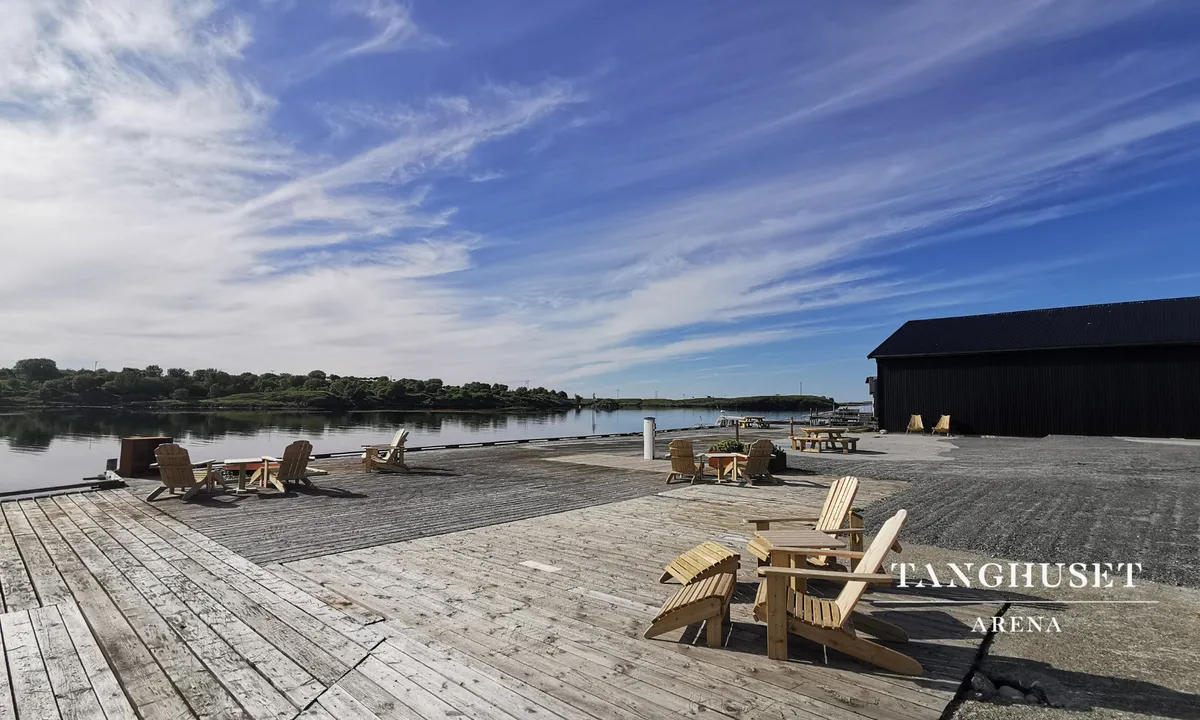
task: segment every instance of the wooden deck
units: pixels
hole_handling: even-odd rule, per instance
[[[2,504],[5,526],[0,534],[0,578],[5,612],[0,623],[11,693],[0,692],[0,718],[291,718],[314,703],[363,661],[381,638],[378,633],[122,491],[66,495]]]
[[[766,488],[754,499],[736,498],[735,488],[697,487],[539,518],[287,563],[283,567],[382,617],[388,642],[406,649],[432,648],[440,660],[469,671],[475,698],[508,709],[529,707],[571,718],[678,718],[710,713],[740,718],[938,718],[954,696],[975,657],[981,637],[968,632],[971,620],[998,610],[1000,604],[883,613],[916,638],[905,647],[928,671],[916,680],[883,673],[832,651],[826,663],[821,647],[794,639],[791,663],[775,663],[766,657],[765,627],[750,618],[756,580],[741,518],[768,509],[812,510],[823,495],[822,488]],[[744,552],[733,614],[734,628],[727,648],[706,648],[691,628],[649,641],[640,636],[663,601],[678,587],[654,582],[671,557],[704,540],[716,540]],[[875,592],[867,598],[896,597]]]
[[[661,475],[643,469],[550,462],[544,459],[584,452],[625,452],[636,445],[636,459],[641,462],[640,440],[627,439],[432,451],[406,454],[406,461],[413,471],[405,474],[365,474],[357,460],[325,461],[314,463],[332,474],[315,479],[316,489],[299,489],[294,495],[269,499],[223,495],[185,503],[170,499],[155,503],[159,507],[251,560],[274,563],[544,515],[661,492],[665,469]],[[140,479],[131,488],[144,497],[158,482]]]
[[[809,513],[819,507],[825,488],[807,481],[772,487],[663,486],[660,473],[546,461],[530,456],[526,484],[549,486],[516,494],[517,481],[498,480],[490,490],[473,481],[475,506],[496,508],[491,523],[472,515],[474,526],[434,535],[416,511],[394,517],[355,503],[301,495],[222,506],[214,502],[194,508],[174,499],[149,505],[127,490],[93,492],[3,503],[0,533],[0,638],[9,672],[0,675],[0,718],[306,718],[358,720],[467,717],[500,718],[659,719],[703,716],[921,720],[940,717],[975,658],[981,636],[968,632],[972,618],[993,613],[1000,604],[884,612],[914,636],[906,649],[927,667],[925,676],[913,679],[885,674],[797,639],[787,664],[766,659],[765,627],[749,618],[755,579],[750,556],[744,553],[728,648],[707,648],[691,628],[647,641],[640,634],[673,587],[656,583],[664,564],[682,550],[709,539],[744,552],[747,515]],[[569,488],[600,493],[605,482],[635,497],[562,511],[546,510],[548,498]],[[365,518],[386,524],[350,550],[317,556],[306,548],[313,536],[325,548]],[[254,551],[261,565],[208,536],[224,522],[259,526],[226,534]],[[401,494],[424,482],[420,474],[386,477],[388,493]],[[894,485],[864,484],[863,503],[892,491]],[[562,472],[580,474],[581,481],[546,482]],[[370,544],[394,531],[412,540]],[[436,465],[460,470],[468,463],[450,458]],[[412,494],[420,508],[437,507],[435,500]],[[285,522],[289,509],[305,519]]]

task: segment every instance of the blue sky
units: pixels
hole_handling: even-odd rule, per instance
[[[1200,6],[1185,2],[858,3],[440,2],[364,0],[236,2],[7,0],[0,40],[0,321],[4,329],[0,363],[45,354],[68,366],[172,366],[420,377],[545,385],[587,395],[733,395],[805,392],[864,399],[868,352],[906,319],[1200,294]]]

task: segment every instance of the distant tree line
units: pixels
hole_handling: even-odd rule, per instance
[[[700,408],[730,410],[758,410],[783,412],[792,411],[800,411],[829,410],[835,407],[835,400],[830,397],[807,395],[767,395],[769,396],[715,397],[676,399],[623,398],[618,400],[611,399],[597,402],[606,404],[604,409],[639,408]]]
[[[480,410],[497,409],[564,410],[580,406],[584,399],[559,391],[476,382],[449,386],[436,378],[422,380],[403,378],[338,376],[317,369],[301,376],[284,373],[242,373],[235,375],[213,368],[192,371],[151,365],[144,368],[60,370],[55,361],[44,357],[19,360],[10,368],[0,368],[0,405],[111,405],[150,404],[215,407],[290,407],[310,409],[447,409]]]

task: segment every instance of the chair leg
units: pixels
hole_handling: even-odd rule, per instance
[[[706,621],[706,641],[708,646],[715,648],[724,646],[724,611],[722,613]]]
[[[788,625],[787,594],[788,586],[786,578],[775,576],[768,576],[765,581],[767,585],[767,622],[768,658],[775,660],[786,660],[788,656]]]
[[[184,500],[188,500],[203,488],[206,483],[202,481],[191,486],[183,493],[182,498]]]
[[[166,486],[161,486],[154,489],[145,499],[148,502],[153,500],[167,489]]]

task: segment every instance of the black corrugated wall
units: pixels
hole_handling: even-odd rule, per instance
[[[891,432],[904,432],[911,414],[920,413],[928,430],[942,414],[951,414],[953,433],[1022,436],[1057,434],[1200,438],[1200,346],[1019,352],[939,357],[878,359],[876,410],[881,426]]]

